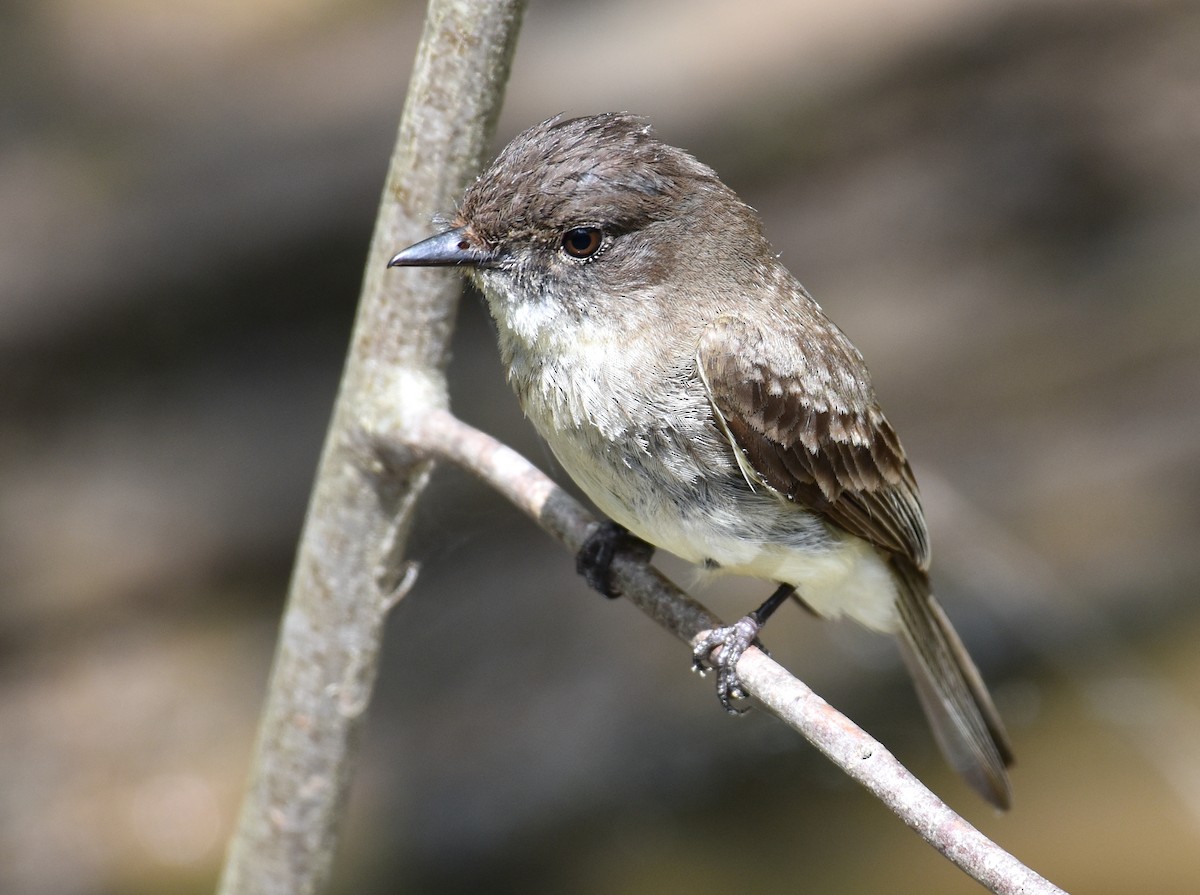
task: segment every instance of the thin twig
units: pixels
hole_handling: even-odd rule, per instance
[[[525,0],[431,0],[368,259],[352,342],[316,480],[295,565],[248,786],[219,887],[221,895],[312,895],[326,889],[362,726],[375,681],[386,613],[412,581],[413,569],[402,560],[412,509],[430,471],[429,461],[401,460],[385,471],[364,447],[363,430],[390,427],[399,392],[433,405],[445,404],[444,368],[460,287],[448,277],[418,273],[408,277],[384,277],[386,261],[395,248],[423,236],[434,213],[448,210],[480,167],[494,131]]]
[[[761,651],[751,647],[742,657],[736,670],[749,693],[798,732],[849,775],[874,794],[921,837],[978,882],[999,895],[1064,895],[1063,891],[1021,863],[960,817],[918,780],[889,751]],[[386,455],[414,451],[453,462],[472,472],[515,504],[572,552],[576,553],[598,521],[517,452],[454,417],[446,408],[432,407],[411,407],[403,428],[377,433],[377,449]],[[630,554],[618,554],[612,566],[613,582],[623,595],[677,637],[690,645],[702,631],[720,624],[716,618],[647,563]]]

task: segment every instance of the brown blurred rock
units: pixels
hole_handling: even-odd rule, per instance
[[[598,5],[534,3],[518,53],[502,137],[553,113],[625,108],[649,115],[665,139],[689,147],[759,208],[784,259],[864,351],[925,488],[941,592],[1007,708],[1019,750],[1016,814],[995,821],[942,777],[935,785],[1057,883],[1093,892],[1184,891],[1200,870],[1186,845],[1200,808],[1154,745],[1194,734],[1196,671],[1177,645],[1197,624],[1200,391],[1200,15],[1185,2],[998,3],[985,10],[943,2],[744,5],[617,0]],[[0,526],[0,892],[209,891],[239,791],[294,541],[338,373],[365,249],[423,10],[419,4],[104,5],[57,1],[5,10],[0,46],[7,95],[0,123]],[[398,609],[354,802],[339,884],[356,892],[509,887],[528,891],[667,891],[737,870],[742,886],[860,890],[963,891],[970,887],[764,716],[728,723],[678,647],[626,607],[587,595],[565,559],[515,513],[450,469],[427,500],[413,552],[426,566],[417,588]],[[940,773],[891,654],[872,638],[790,613],[770,635],[773,651],[925,774]],[[467,301],[452,370],[456,409],[549,466],[507,392],[482,310]],[[763,862],[753,873],[705,825],[718,803],[737,813]],[[1120,700],[1093,708],[1114,677],[1148,685],[1174,722]],[[732,617],[762,596],[745,582],[717,581],[702,597]],[[1173,834],[1147,847],[1122,838],[1128,818],[1166,817]],[[844,850],[847,840],[870,842],[871,866]],[[433,662],[446,669],[436,690],[420,674]]]

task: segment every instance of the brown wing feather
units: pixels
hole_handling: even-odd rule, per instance
[[[818,513],[832,523],[892,554],[890,563],[896,585],[902,652],[937,740],[952,765],[987,799],[1001,809],[1010,806],[1011,794],[1006,769],[1013,757],[1002,723],[971,660],[930,591],[927,570],[929,557],[927,533],[914,478],[896,435],[878,407],[861,358],[840,331],[814,314],[804,323],[785,324],[770,333],[729,315],[718,319],[702,335],[697,353],[698,368],[719,425],[729,438],[747,477]]]
[[[913,475],[896,435],[876,403],[862,359],[837,328],[818,319],[809,326],[791,325],[769,333],[734,316],[721,316],[704,331],[698,347],[697,363],[718,421],[761,481],[789,499],[804,505],[849,532],[889,552],[906,557],[919,569],[927,569],[929,556],[927,532]]]

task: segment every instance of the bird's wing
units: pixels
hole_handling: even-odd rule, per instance
[[[1002,809],[1012,801],[1005,767],[1012,763],[1012,751],[1002,724],[976,668],[929,590],[927,532],[914,478],[897,437],[877,405],[861,357],[836,327],[820,319],[803,323],[784,320],[769,330],[728,314],[709,324],[698,342],[697,365],[719,427],[725,432],[748,482],[764,485],[823,516],[826,520],[888,552],[896,584],[902,651],[939,744],[951,762],[984,797]]]
[[[841,332],[830,323],[782,321],[770,330],[732,315],[723,315],[710,324],[701,335],[695,361],[718,423],[730,441],[751,484],[765,484],[788,499],[809,508],[846,531],[911,562],[917,569],[927,569],[929,559],[928,536],[915,480],[897,436],[877,405],[862,359]]]

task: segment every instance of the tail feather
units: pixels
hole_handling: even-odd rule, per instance
[[[1011,807],[1011,790],[1006,768],[1014,762],[1011,747],[998,713],[975,666],[946,616],[932,595],[926,573],[898,558],[892,562],[898,585],[898,609],[902,624],[900,641],[902,656],[916,686],[918,696],[940,748],[950,763],[979,794],[1001,810]]]

